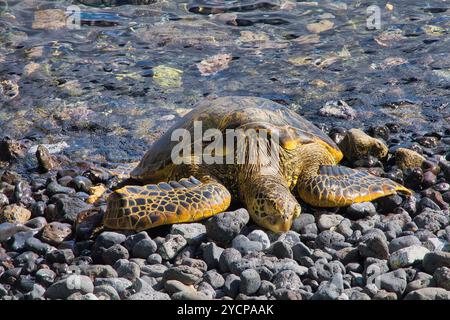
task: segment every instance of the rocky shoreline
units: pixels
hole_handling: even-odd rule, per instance
[[[46,147],[40,146],[32,153],[27,142],[5,139],[0,142],[0,294],[0,300],[19,300],[66,299],[75,300],[206,299],[375,300],[450,299],[450,152],[450,127],[424,135],[405,134],[399,126],[391,125],[366,128],[367,134],[360,130],[331,129],[329,135],[341,148],[346,156],[345,165],[369,170],[373,174],[388,177],[414,190],[413,196],[389,196],[370,203],[354,204],[347,208],[323,210],[302,205],[303,211],[289,232],[276,235],[251,223],[247,210],[236,208],[199,223],[173,225],[137,233],[101,230],[100,225],[107,195],[124,177],[125,169],[107,167],[50,153]]]

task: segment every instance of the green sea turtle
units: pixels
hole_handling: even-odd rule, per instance
[[[206,100],[181,119],[158,140],[152,146],[137,166],[131,173],[131,177],[144,185],[128,185],[114,191],[109,197],[103,224],[111,229],[143,230],[165,224],[197,221],[224,211],[229,207],[232,198],[239,201],[245,206],[256,223],[275,232],[284,232],[290,229],[293,219],[301,213],[301,206],[291,191],[296,192],[300,199],[313,206],[326,207],[337,207],[349,205],[356,202],[370,201],[399,191],[410,194],[410,190],[391,180],[374,176],[364,172],[337,165],[343,156],[336,144],[319,129],[296,113],[275,102],[266,99],[253,97],[222,97],[214,100]],[[265,139],[260,150],[266,161],[253,162],[245,161],[230,163],[206,163],[198,160],[198,156],[193,153],[187,155],[193,159],[192,163],[178,164],[173,159],[173,151],[179,141],[172,141],[176,129],[184,129],[190,134],[195,132],[195,123],[201,123],[204,132],[208,129],[217,129],[224,134],[231,129],[245,131],[252,129],[257,132],[265,130],[275,140]],[[235,149],[216,149],[217,155],[225,157],[231,153],[235,161],[240,153],[247,152],[246,160],[255,151],[250,151],[250,139]],[[266,149],[273,146],[277,151],[275,157]]]

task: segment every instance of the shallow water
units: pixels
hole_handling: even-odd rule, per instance
[[[327,131],[331,126],[358,127],[400,122],[406,132],[440,132],[450,119],[450,59],[449,55],[450,7],[448,1],[392,1],[392,9],[383,1],[243,1],[59,1],[26,0],[20,1],[2,0],[0,6],[0,80],[10,80],[18,85],[19,93],[14,99],[5,92],[0,96],[0,136],[31,140],[31,144],[66,142],[63,154],[104,163],[121,163],[139,160],[149,144],[200,100],[209,97],[229,95],[250,95],[270,98],[298,111]],[[318,116],[318,110],[328,101],[343,100],[357,111],[357,117],[352,121]],[[60,17],[72,3],[80,8],[80,29],[69,29]],[[367,6],[378,4],[381,15],[381,29],[372,31],[367,28]],[[199,63],[218,54],[225,55],[218,72],[214,69],[200,72]],[[51,12],[50,18],[43,22],[41,12],[48,9],[59,9]]]

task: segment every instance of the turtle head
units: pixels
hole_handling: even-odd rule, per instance
[[[273,177],[264,176],[258,181],[253,181],[249,190],[244,190],[245,196],[245,201],[250,214],[253,220],[259,225],[276,233],[289,231],[295,218],[301,213],[301,207],[286,185]]]
[[[301,208],[296,199],[290,194],[286,197],[282,196],[277,199],[267,199],[264,204],[265,204],[265,211],[266,215],[260,220],[260,224],[266,228],[272,231],[277,233],[282,232],[286,232],[290,230],[294,219],[300,215]]]

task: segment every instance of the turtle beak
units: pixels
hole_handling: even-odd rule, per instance
[[[286,219],[281,218],[276,220],[278,220],[273,226],[273,230],[271,230],[278,233],[285,232],[286,232],[290,230],[292,225],[292,218]]]

